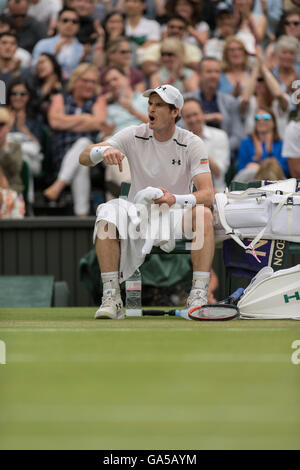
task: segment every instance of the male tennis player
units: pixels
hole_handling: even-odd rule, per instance
[[[203,141],[197,136],[186,130],[175,126],[184,102],[182,95],[176,88],[170,85],[163,85],[153,89],[147,90],[143,95],[149,98],[148,105],[149,123],[125,128],[106,141],[99,144],[89,146],[80,154],[80,164],[88,166],[94,166],[102,160],[108,165],[117,165],[122,172],[122,161],[126,156],[129,162],[132,182],[128,200],[132,202],[137,192],[149,186],[163,189],[163,196],[153,202],[157,204],[166,204],[171,207],[176,204],[182,207],[182,214],[187,203],[193,207],[193,228],[195,223],[197,204],[204,205],[204,243],[202,249],[191,250],[191,259],[193,267],[193,282],[191,291],[187,301],[188,307],[206,304],[210,270],[214,253],[214,243],[213,220],[210,208],[213,202],[214,194],[207,153]],[[103,294],[102,303],[96,313],[95,318],[104,318],[119,319],[124,318],[122,301],[120,296],[119,279],[119,268],[122,255],[118,239],[107,238],[102,239],[97,235],[95,245],[103,283]],[[101,218],[99,214],[103,213],[103,208],[97,212],[96,226]],[[198,191],[191,194],[192,181]]]

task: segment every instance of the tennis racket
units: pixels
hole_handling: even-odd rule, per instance
[[[209,304],[201,306],[194,307],[190,309],[188,315],[192,320],[217,321],[224,321],[233,319],[239,317],[239,310],[236,304],[244,292],[244,288],[239,288],[227,298],[221,301],[214,304]]]
[[[210,304],[203,306],[198,306],[191,309],[171,309],[166,311],[157,309],[142,310],[143,316],[161,316],[165,315],[174,316],[178,316],[186,319],[201,320],[228,320],[237,317],[239,314],[238,308],[235,304],[243,294],[244,289],[240,288],[235,291],[235,292],[225,299],[219,302],[214,304]]]

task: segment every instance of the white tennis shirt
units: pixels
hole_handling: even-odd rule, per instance
[[[191,193],[192,187],[192,180],[197,174],[210,172],[207,151],[204,142],[197,136],[187,130],[175,126],[175,131],[171,139],[165,142],[159,142],[154,138],[153,133],[148,124],[142,124],[138,126],[131,126],[124,129],[117,133],[106,141],[113,147],[118,149],[128,158],[131,174],[131,189],[128,197],[129,201],[133,201],[135,194],[139,191],[149,186],[158,187],[163,187],[173,194],[187,194]]]

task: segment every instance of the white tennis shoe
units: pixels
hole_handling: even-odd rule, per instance
[[[124,319],[125,315],[123,311],[123,303],[119,291],[117,294],[115,289],[111,289],[104,292],[102,299],[102,303],[95,315],[95,319]]]
[[[188,308],[192,308],[198,306],[206,305],[207,303],[207,291],[204,289],[192,289],[186,303],[187,307]]]

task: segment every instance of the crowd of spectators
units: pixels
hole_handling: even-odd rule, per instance
[[[29,179],[29,190],[25,197],[27,214],[36,215],[36,206],[43,205],[45,215],[52,210],[66,192],[71,196],[73,214],[81,218],[94,213],[93,196],[105,200],[119,195],[121,180],[130,181],[129,167],[124,163],[123,175],[115,168],[100,167],[101,177],[94,182],[90,169],[79,165],[78,156],[85,146],[104,140],[126,126],[147,122],[147,99],[143,97],[143,90],[167,83],[177,87],[184,96],[185,101],[179,125],[201,137],[207,145],[211,170],[216,191],[222,191],[233,180],[300,178],[300,0],[0,0],[0,80],[5,83],[6,97],[1,99],[0,118],[0,217],[8,217],[9,209],[19,217],[23,215],[24,175]],[[4,202],[8,195],[13,198],[14,204]]]

